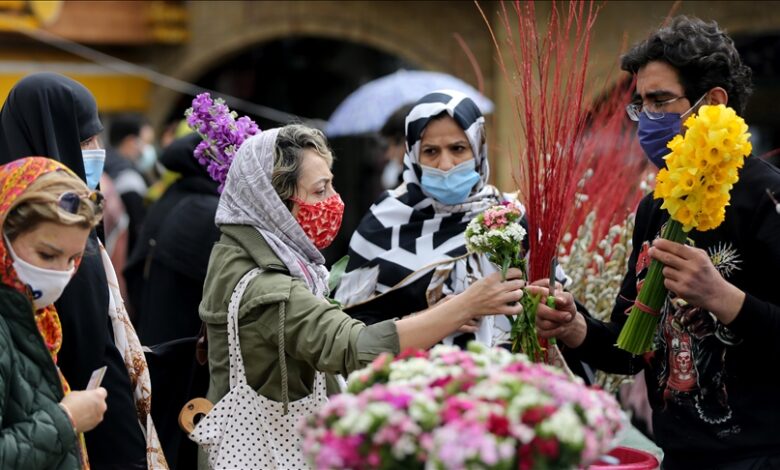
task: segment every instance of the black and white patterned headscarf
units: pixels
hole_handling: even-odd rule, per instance
[[[415,104],[406,119],[407,150],[404,160],[403,184],[396,189],[384,193],[361,222],[350,243],[349,250],[350,259],[347,271],[339,287],[337,298],[347,305],[366,300],[374,295],[386,292],[414,273],[426,267],[450,260],[466,253],[464,233],[469,221],[484,210],[500,202],[501,193],[488,183],[489,167],[483,117],[475,103],[463,93],[447,90],[429,93]],[[419,161],[420,143],[423,132],[430,121],[443,113],[450,115],[464,131],[473,151],[475,167],[481,178],[464,202],[456,205],[443,204],[425,193],[420,183],[422,171]]]

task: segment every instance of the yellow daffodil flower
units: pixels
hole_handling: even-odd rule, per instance
[[[668,211],[673,219],[682,224],[685,232],[695,229],[702,231],[713,229],[720,225],[725,217],[725,209],[730,199],[729,193],[739,177],[739,169],[743,167],[745,158],[752,150],[748,128],[744,121],[734,110],[723,105],[701,106],[699,113],[688,118],[684,124],[686,128],[685,134],[676,136],[667,145],[672,152],[665,157],[667,167],[659,171],[654,195],[655,199],[664,199],[662,207]]]

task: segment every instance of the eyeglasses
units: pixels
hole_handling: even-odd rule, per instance
[[[629,117],[633,121],[638,122],[641,113],[644,113],[650,120],[659,120],[665,116],[664,108],[669,104],[686,97],[684,96],[679,96],[670,99],[651,103],[645,106],[644,104],[638,103],[632,103],[627,105],[625,109]],[[689,110],[681,114],[684,115],[697,108],[702,102],[707,95],[707,92],[693,104]]]
[[[86,195],[81,195],[75,192],[69,191],[61,194],[57,201],[58,207],[66,212],[74,215],[78,213],[82,200],[89,200],[94,204],[97,212],[102,213],[104,197],[99,191],[93,191]]]
[[[626,106],[626,111],[630,119],[635,122],[639,121],[640,113],[644,112],[647,117],[652,120],[657,120],[662,118],[665,116],[664,107],[685,97],[686,96],[679,96],[666,100],[653,102],[647,105],[640,103],[631,103]]]

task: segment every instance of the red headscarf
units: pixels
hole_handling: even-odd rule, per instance
[[[27,189],[31,183],[41,176],[56,171],[64,171],[78,178],[74,173],[65,166],[57,161],[41,157],[28,157],[0,166],[0,227],[4,227],[5,221],[8,214],[16,205],[16,201]],[[54,305],[50,305],[35,311],[35,318],[38,329],[55,363],[62,343],[62,331],[60,321]],[[32,303],[32,294],[30,290],[19,278],[13,266],[13,260],[8,251],[4,241],[0,246],[0,282],[28,296]],[[65,379],[61,376],[64,392],[69,393],[69,387]]]

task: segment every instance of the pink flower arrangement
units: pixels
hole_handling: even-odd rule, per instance
[[[611,448],[622,425],[622,412],[612,396],[600,390],[587,388],[579,379],[571,379],[558,370],[497,348],[491,350],[473,342],[466,351],[447,346],[437,346],[429,352],[407,352],[395,359],[386,354],[377,358],[372,365],[351,375],[347,392],[335,397],[302,425],[304,453],[316,469],[496,469],[572,468],[592,462]]]
[[[509,267],[524,267],[524,251],[522,247],[523,241],[526,237],[526,231],[521,222],[524,213],[518,203],[507,201],[501,204],[491,207],[475,217],[468,225],[465,234],[467,247],[470,252],[485,254],[491,262],[499,266],[504,274]]]
[[[522,216],[520,209],[516,204],[507,201],[497,206],[495,206],[487,210],[483,214],[483,224],[489,229],[499,229],[505,227],[509,222],[510,218],[514,220],[519,220]]]

